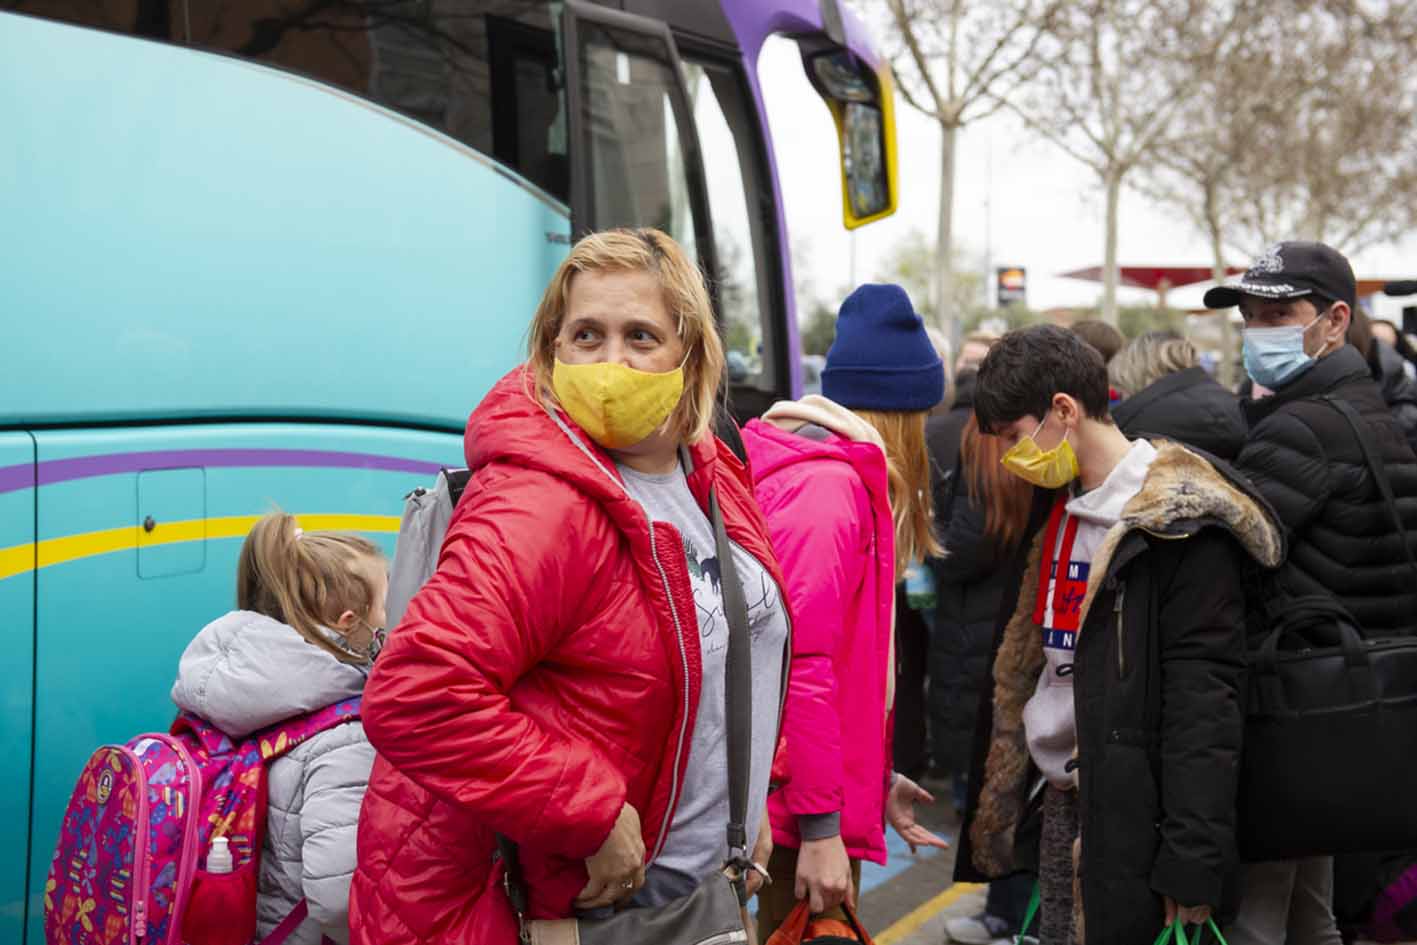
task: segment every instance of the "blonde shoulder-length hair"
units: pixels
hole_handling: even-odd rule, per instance
[[[1198,364],[1198,356],[1191,342],[1173,331],[1153,331],[1141,335],[1124,346],[1109,363],[1108,371],[1110,383],[1125,396],[1134,396],[1165,376],[1186,370]]]
[[[537,395],[548,405],[556,404],[551,382],[555,359],[555,342],[565,317],[571,282],[582,272],[648,272],[656,278],[686,354],[684,394],[668,421],[668,431],[682,443],[698,442],[710,429],[714,416],[716,397],[725,369],[725,356],[703,275],[682,247],[670,236],[654,228],[619,228],[589,234],[576,243],[547,286],[532,323],[528,340],[528,370]]]

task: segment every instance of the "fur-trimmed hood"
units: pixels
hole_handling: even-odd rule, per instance
[[[1275,512],[1248,483],[1222,463],[1171,441],[1154,441],[1157,451],[1140,491],[1127,504],[1118,523],[1109,530],[1095,555],[1078,625],[1084,625],[1090,605],[1103,581],[1113,573],[1115,551],[1128,534],[1138,530],[1167,539],[1186,538],[1205,527],[1222,527],[1229,531],[1260,566],[1274,569],[1285,559],[1285,540]]]
[[[1130,560],[1145,550],[1145,542],[1126,540],[1140,532],[1163,539],[1185,539],[1206,528],[1221,528],[1229,532],[1256,563],[1265,568],[1278,567],[1285,555],[1285,537],[1273,510],[1244,479],[1220,462],[1170,441],[1156,440],[1157,453],[1148,470],[1140,491],[1125,505],[1119,522],[1108,531],[1094,555],[1078,625],[1084,627],[1099,589]],[[1002,875],[1013,870],[1014,835],[1025,805],[1025,782],[1030,765],[1023,724],[1023,709],[1034,692],[1044,664],[1040,627],[1033,621],[1033,595],[1024,590],[1007,624],[992,667],[993,718],[979,799],[970,829],[973,865],[985,875]],[[1037,586],[1041,566],[1043,535],[1041,531],[1034,539],[1020,587],[1027,589]]]

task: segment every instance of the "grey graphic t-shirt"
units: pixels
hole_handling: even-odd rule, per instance
[[[728,815],[727,746],[725,680],[728,627],[721,594],[721,575],[711,523],[691,492],[682,469],[666,475],[648,475],[622,466],[618,467],[629,493],[642,504],[651,520],[670,524],[681,534],[695,600],[703,670],[701,693],[689,750],[686,773],[669,834],[659,857],[649,866],[646,885],[634,899],[637,904],[655,907],[691,891],[700,881],[724,864],[728,852],[725,831]],[[750,848],[763,814],[777,731],[782,665],[788,630],[787,618],[777,585],[757,560],[735,544],[734,560],[747,604],[752,648],[752,732],[751,771],[746,828]]]

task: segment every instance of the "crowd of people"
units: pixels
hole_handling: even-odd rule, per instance
[[[1238,864],[1234,811],[1244,718],[1246,657],[1281,616],[1318,597],[1332,599],[1371,639],[1408,635],[1417,603],[1403,548],[1417,539],[1417,485],[1411,441],[1410,372],[1396,346],[1410,347],[1393,325],[1370,322],[1357,303],[1354,275],[1342,255],[1322,244],[1291,242],[1270,249],[1238,284],[1210,290],[1209,308],[1238,307],[1244,320],[1245,386],[1236,395],[1205,373],[1190,342],[1173,332],[1149,332],[1129,341],[1102,323],[968,337],[959,358],[956,409],[931,421],[930,443],[944,500],[936,506],[947,554],[934,565],[941,583],[930,651],[931,743],[935,777],[952,777],[965,821],[956,877],[993,881],[984,913],[948,923],[952,940],[970,945],[1009,940],[1025,921],[1027,864],[1036,864],[1043,909],[1042,942],[1139,940],[1155,932],[1154,901],[1159,895],[1167,917],[1198,922],[1220,914],[1230,943],[1335,943],[1366,929],[1382,877],[1413,859],[1403,852],[1341,857],[1336,900],[1333,857]],[[1381,466],[1373,468],[1333,399],[1352,406],[1379,445]],[[1043,777],[1041,812],[1023,803],[1028,774]],[[1388,481],[1401,522],[1389,518],[1381,478]],[[981,702],[969,693],[980,684],[994,691]]]
[[[530,328],[528,356],[473,409],[464,441],[469,472],[432,572],[396,625],[385,630],[386,565],[375,546],[352,535],[304,531],[280,512],[260,520],[241,551],[236,610],[202,629],[183,655],[173,696],[180,709],[236,739],[358,696],[357,715],[269,758],[268,829],[260,846],[256,934],[301,943],[722,942],[857,939],[861,862],[885,862],[887,824],[913,848],[947,845],[914,816],[935,783],[960,812],[954,879],[990,883],[984,913],[949,923],[953,941],[982,945],[1026,934],[1047,945],[1143,943],[1174,922],[1222,929],[1233,945],[1340,942],[1333,857],[1241,862],[1238,817],[1250,654],[1287,607],[1322,595],[1373,638],[1408,634],[1417,602],[1405,551],[1417,545],[1417,390],[1404,367],[1406,340],[1363,317],[1347,260],[1319,243],[1282,243],[1205,303],[1242,312],[1247,389],[1241,397],[1209,377],[1187,339],[1164,331],[1126,340],[1101,323],[966,336],[946,385],[946,367],[905,291],[865,284],[842,301],[819,395],[779,404],[739,429],[723,408],[725,359],[704,280],[687,253],[664,233],[643,228],[591,234],[576,244],[549,284]],[[1366,459],[1365,438],[1335,403],[1346,404],[1377,445],[1381,465]],[[1355,889],[1377,883],[1376,858],[1352,868]],[[906,575],[933,583],[933,595],[908,593]],[[716,920],[732,927],[721,940],[702,934]],[[896,706],[923,704],[903,725]]]

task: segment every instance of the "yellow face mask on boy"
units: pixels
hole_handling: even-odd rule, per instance
[[[640,371],[619,363],[606,362],[572,365],[557,359],[553,368],[552,385],[557,400],[575,422],[596,442],[607,449],[623,449],[643,441],[662,425],[678,405],[683,393],[684,377],[683,365],[671,371],[658,373]]]
[[[1072,481],[1080,474],[1076,456],[1065,434],[1058,446],[1046,451],[1041,449],[1034,438],[1046,422],[1046,417],[1030,435],[1023,438],[1003,455],[1000,463],[1010,472],[1036,486],[1048,489],[1059,489]]]

